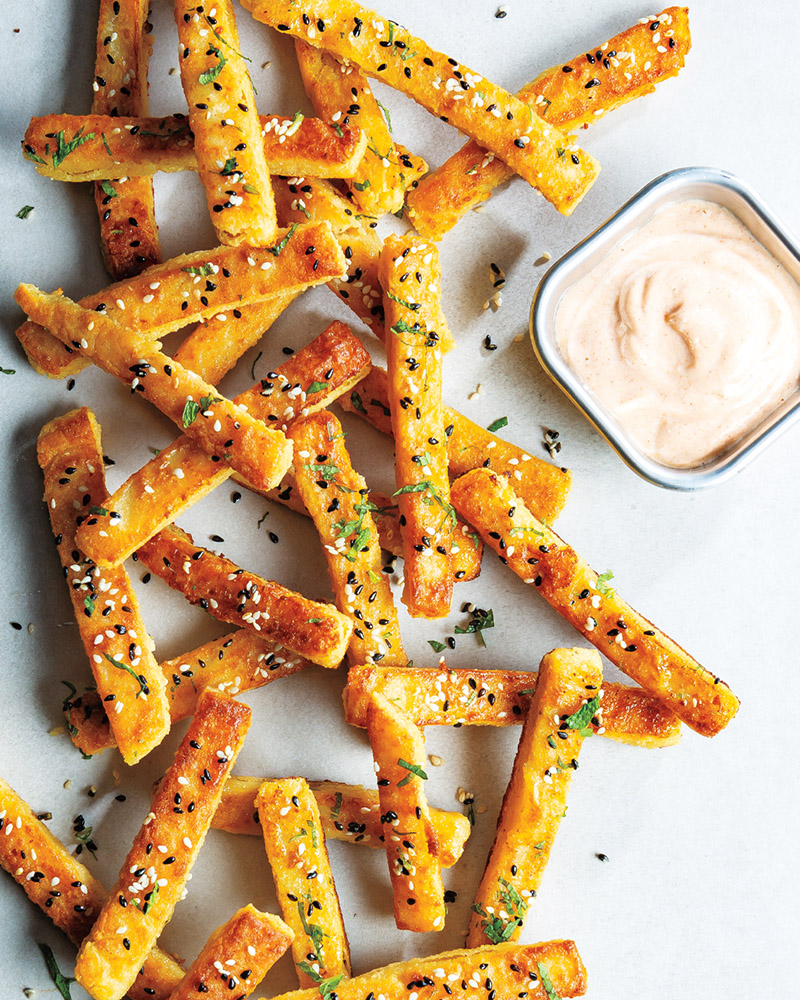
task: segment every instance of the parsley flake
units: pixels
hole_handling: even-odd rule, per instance
[[[118,197],[118,193],[112,185],[109,180],[101,180],[101,187],[104,193],[110,198]]]
[[[482,633],[486,629],[494,627],[495,623],[492,609],[486,610],[477,608],[470,613],[470,620],[466,627],[456,626],[454,630],[455,634],[462,634],[475,633],[480,645],[485,647],[486,643]]]
[[[446,648],[445,644],[439,641],[435,640],[427,640],[428,643],[434,651],[434,652],[438,653],[442,652]]]
[[[182,423],[185,430],[194,422],[200,411],[200,405],[192,399],[187,399],[182,414]]]
[[[82,126],[76,133],[72,139],[66,142],[64,140],[65,133],[62,129],[56,136],[57,147],[52,156],[52,164],[54,169],[57,169],[68,155],[85,143],[95,137],[95,133],[82,134],[85,126]]]
[[[41,943],[37,943],[42,954],[49,973],[57,989],[65,1000],[72,1000],[70,989],[70,984],[75,981],[74,978],[68,978],[62,975],[52,950],[48,945]]]
[[[587,736],[593,734],[590,725],[592,719],[600,707],[600,699],[597,695],[596,697],[587,702],[579,709],[564,720],[565,725],[570,729],[579,731],[581,736]]]
[[[29,205],[25,205],[16,213],[16,217],[23,220],[27,219],[30,214],[34,209],[34,206]]]
[[[277,257],[285,248],[299,225],[298,223],[294,223],[284,237],[272,247],[266,247],[267,251]]]
[[[554,988],[547,967],[542,963],[537,963],[537,969],[539,976],[548,998],[548,1000],[561,1000]]]
[[[217,64],[200,74],[198,81],[201,85],[206,85],[214,82],[217,78],[227,62],[226,57],[222,54],[220,49],[214,46],[210,46],[209,50],[209,54],[213,54],[217,59]]]
[[[493,433],[502,428],[508,425],[508,418],[504,416],[497,419],[490,424],[487,429],[489,432]]]
[[[402,780],[397,783],[397,787],[403,787],[411,781],[412,775],[415,775],[423,780],[427,780],[428,776],[421,766],[416,764],[410,763],[401,758],[397,762],[399,766],[404,768],[409,772]]]

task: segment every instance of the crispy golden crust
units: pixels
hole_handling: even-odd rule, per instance
[[[443,118],[498,156],[536,188],[563,214],[569,215],[599,174],[599,164],[553,127],[532,113],[524,102],[463,65],[456,64],[399,25],[350,0],[309,0],[299,5],[292,0],[245,0],[244,5],[261,21],[356,64],[364,72],[407,94],[435,115]],[[319,31],[320,20],[326,29]]]
[[[328,222],[336,234],[348,264],[347,274],[329,280],[328,285],[369,328],[380,340],[384,339],[382,294],[378,280],[378,261],[383,242],[373,228],[366,223],[356,207],[327,180],[309,177],[275,178],[276,205],[280,224],[286,226],[309,219]]]
[[[364,214],[376,218],[401,208],[405,191],[411,182],[427,170],[427,165],[417,157],[415,162],[393,142],[385,117],[366,78],[356,65],[342,62],[330,53],[296,39],[295,50],[304,86],[317,114],[323,119],[340,125],[357,124],[367,137],[366,151],[358,167],[346,184],[353,201]]]
[[[452,535],[451,553],[454,582],[462,581],[467,582],[478,577],[480,573],[483,544],[478,535],[458,517]],[[373,514],[380,541],[381,547],[396,556],[402,556],[403,552],[402,538],[397,505],[391,498],[372,490],[371,498],[377,509]]]
[[[224,924],[214,931],[169,1000],[195,1000],[201,992],[205,1000],[244,1000],[254,991],[269,970],[288,948],[293,938],[291,929],[276,916],[260,911],[250,904],[239,910]]]
[[[453,408],[444,406],[444,414],[449,472],[452,479],[474,468],[486,467],[502,473],[514,484],[514,491],[525,500],[526,506],[543,520],[552,523],[558,516],[566,503],[571,483],[571,475],[569,471],[532,456],[523,449],[478,426]],[[358,414],[383,433],[392,434],[387,373],[374,365],[369,374],[351,393],[340,398],[339,405],[349,412]]]
[[[396,609],[387,577],[382,572],[381,545],[372,516],[368,490],[365,479],[353,469],[339,421],[326,410],[295,422],[287,433],[294,446],[294,466],[297,489],[314,522],[322,544],[337,608],[356,620],[347,653],[349,663],[384,662],[393,665],[405,665],[407,658],[402,643]]]
[[[82,943],[75,966],[75,979],[97,1000],[120,1000],[135,979],[138,970],[180,900],[191,869],[204,840],[225,783],[250,725],[250,708],[213,690],[202,694],[195,717],[178,749],[173,763],[153,796],[151,807],[122,866],[117,881],[88,937]],[[180,814],[175,811],[175,802],[188,806]]]
[[[424,769],[427,764],[423,734],[413,722],[380,694],[373,694],[367,710],[367,728],[377,777],[382,824],[393,892],[395,921],[399,928],[418,932],[439,931],[444,928],[445,910],[438,841],[422,783],[427,777]]]
[[[327,781],[309,781],[308,785],[317,800],[322,826],[327,838],[377,849],[383,848],[384,839],[378,791],[361,786]],[[212,826],[237,835],[262,835],[255,799],[264,778],[232,775],[227,783]],[[439,847],[439,861],[443,868],[452,867],[461,856],[471,831],[470,821],[463,814],[430,808],[430,817]]]
[[[312,986],[336,976],[349,977],[351,973],[350,954],[339,901],[331,869],[317,802],[303,777],[263,781],[254,802],[261,824],[267,856],[271,867],[279,905],[285,920],[293,932],[292,952],[300,987]]]
[[[448,976],[455,976],[454,982],[474,980],[482,984],[489,978],[498,998],[516,998],[523,990],[530,1000],[548,1000],[548,994],[541,981],[538,967],[542,965],[547,970],[553,991],[560,998],[570,998],[584,995],[587,983],[586,971],[573,941],[558,940],[529,945],[516,943],[457,950],[396,963],[341,982],[336,989],[339,1000],[362,1000],[370,994],[383,995],[386,1000],[407,1000],[411,990],[420,987],[420,981],[432,978],[436,987],[441,988],[448,983]],[[319,994],[316,988],[285,993],[274,1000],[317,1000]]]
[[[439,283],[438,253],[434,247],[398,237],[388,237],[381,252],[379,275],[384,294],[389,398],[395,447],[395,477],[405,563],[403,601],[412,617],[439,618],[449,614],[453,586],[452,543],[455,515],[449,499],[449,481],[447,471],[447,450],[442,405],[442,368],[437,304]]]
[[[181,255],[149,269],[140,275],[118,283],[80,300],[80,306],[96,310],[134,330],[147,331],[152,338],[177,330],[190,323],[208,319],[219,328],[238,319],[243,308],[326,281],[346,271],[346,263],[338,244],[327,225],[306,225],[298,228],[284,245],[285,234],[270,248],[259,249],[223,247]],[[89,362],[79,346],[63,344],[37,323],[26,322],[19,327],[16,334],[34,368],[49,377],[62,378],[79,370]],[[305,252],[313,245],[314,252]]]
[[[39,820],[28,804],[0,777],[0,864],[24,890],[29,899],[45,912],[59,929],[77,946],[87,936],[105,901],[106,894],[102,885]],[[129,993],[132,1000],[166,1000],[183,976],[183,970],[175,960],[155,946],[152,950]]]
[[[621,670],[656,696],[685,723],[703,735],[712,736],[724,728],[738,711],[739,701],[726,684],[700,665],[695,659],[619,597],[573,549],[527,510],[506,479],[487,470],[474,470],[453,483],[453,504],[515,573],[538,590],[548,603]]]
[[[35,321],[44,324],[64,342],[79,343],[100,367],[129,384],[186,431],[187,436],[209,456],[216,456],[219,464],[229,464],[260,489],[270,489],[279,482],[291,463],[291,447],[282,432],[267,427],[235,404],[216,394],[214,388],[158,350],[140,333],[129,333],[120,323],[88,310],[61,295],[45,295],[31,286],[20,285],[15,299]]]
[[[263,245],[273,239],[277,226],[270,176],[261,139],[261,125],[255,108],[255,96],[241,48],[231,0],[215,0],[214,17],[185,3],[174,3],[174,14],[178,32],[181,81],[189,109],[189,123],[193,135],[199,175],[204,187],[209,211],[219,242],[230,245]]]
[[[233,471],[221,462],[216,462],[184,434],[126,480],[105,505],[119,517],[86,522],[79,535],[79,541],[100,565],[117,565],[187,508],[226,480]],[[336,321],[305,348],[266,378],[235,398],[234,403],[245,406],[251,416],[282,432],[301,414],[314,413],[351,388],[369,368],[370,360],[367,351],[345,324]]]
[[[146,115],[148,110],[147,91],[147,66],[152,45],[147,18],[149,9],[148,0],[101,0],[98,25],[92,113],[106,115]],[[154,208],[153,185],[149,179],[132,178],[113,185],[94,182],[94,194],[100,225],[101,248],[107,269],[116,281],[138,273],[161,260],[161,254]]]
[[[442,661],[437,668],[393,668],[367,665],[350,668],[343,695],[346,722],[365,728],[367,709],[372,692],[380,692],[421,727],[432,725],[478,725],[501,726],[520,724],[539,679],[537,672],[496,669],[473,670],[449,668]],[[655,696],[638,688],[609,682],[605,684],[603,727],[593,726],[596,733],[601,727],[604,735],[623,743],[654,748],[672,745],[680,741],[681,723]]]
[[[54,115],[32,118],[23,141],[23,155],[33,161],[41,174],[57,180],[73,182],[153,175],[157,171],[198,171],[193,137],[187,115],[177,114],[165,118]],[[304,118],[297,128],[293,119],[280,116],[262,116],[260,120],[264,153],[271,173],[336,178],[351,177],[366,149],[366,137],[357,126],[335,127],[314,118]],[[48,134],[62,132],[65,144],[84,139],[62,159]]]
[[[600,656],[595,650],[577,649],[555,649],[542,658],[536,692],[529,703],[510,780],[502,803],[496,836],[472,908],[466,947],[477,947],[489,940],[518,940],[533,898],[537,895],[561,819],[566,813],[566,802],[571,775],[578,766],[578,758],[588,723],[580,714],[601,715],[602,671]]]
[[[142,620],[137,598],[124,567],[102,572],[81,550],[75,541],[76,528],[94,509],[107,503],[99,425],[92,412],[85,408],[71,411],[44,426],[37,441],[37,458],[44,475],[46,502],[81,639],[90,662],[99,698],[109,707],[111,730],[127,764],[135,763],[161,742],[171,726],[165,688],[165,680],[152,653],[153,643]]]
[[[564,131],[587,126],[617,107],[654,90],[657,83],[678,73],[691,46],[687,8],[672,7],[656,17],[662,32],[650,30],[651,19],[631,27],[588,53],[582,53],[569,62],[546,71],[519,92],[518,97],[529,105],[537,115]],[[425,238],[439,241],[465,213],[490,197],[494,189],[512,177],[515,172],[472,139],[440,167],[425,177],[407,194],[406,203],[410,221]]]
[[[193,715],[200,694],[208,687],[233,695],[264,686],[275,680],[292,675],[310,666],[310,661],[285,649],[281,646],[243,629],[214,640],[190,652],[158,664],[167,684],[166,694],[171,722],[176,722]],[[70,735],[74,743],[84,754],[91,755],[116,746],[102,699],[95,690],[89,690],[79,695],[75,694],[66,699],[63,706]]]
[[[151,538],[137,553],[139,560],[174,589],[182,593],[190,603],[201,606],[219,620],[242,626],[325,667],[336,668],[345,655],[353,628],[353,622],[331,605],[309,600],[286,588],[241,569],[225,557],[195,545],[190,535],[174,525]]]

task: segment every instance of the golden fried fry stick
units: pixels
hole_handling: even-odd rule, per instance
[[[373,692],[381,693],[421,727],[432,725],[474,725],[507,726],[521,723],[531,695],[535,692],[538,676],[536,672],[495,669],[474,670],[449,668],[442,661],[437,668],[408,667],[396,668],[367,665],[350,668],[343,695],[346,722],[365,729],[367,708]],[[681,732],[680,722],[655,696],[639,688],[609,682],[605,684],[603,726],[593,725],[594,731],[620,742],[638,746],[656,748],[679,743]]]
[[[113,495],[105,506],[117,516],[86,522],[79,533],[79,543],[101,565],[117,565],[190,506],[225,481],[231,474],[231,468],[213,460],[187,435],[183,435],[134,473]],[[305,348],[265,379],[234,399],[234,403],[245,407],[251,416],[282,432],[301,414],[313,413],[329,404],[340,394],[349,390],[370,368],[369,354],[345,324],[334,322]]]
[[[201,992],[206,1000],[245,1000],[257,987],[268,971],[290,946],[293,937],[291,929],[276,916],[260,911],[250,904],[238,910],[224,925],[214,931],[169,1000],[195,1000]]]
[[[395,921],[399,928],[419,932],[443,930],[445,910],[438,841],[422,783],[428,778],[423,766],[427,764],[423,735],[413,722],[380,694],[373,694],[367,712],[367,727],[377,778],[382,823],[393,892]]]
[[[134,330],[165,334],[179,329],[191,322],[209,320],[221,332],[225,325],[238,319],[247,306],[299,291],[342,274],[347,266],[340,249],[327,226],[312,225],[290,230],[273,247],[261,249],[221,247],[182,255],[148,269],[144,274],[118,283],[80,300],[80,306],[98,311]],[[27,321],[17,329],[16,334],[34,368],[49,377],[61,378],[81,370],[89,362],[78,345],[63,343],[38,324]]]
[[[101,0],[98,25],[92,113],[104,115],[146,115],[148,110],[147,91],[147,66],[152,45],[148,22],[149,4],[146,0]],[[154,209],[153,186],[149,178],[129,178],[113,184],[94,182],[94,194],[100,222],[101,247],[106,266],[113,278],[118,281],[161,261],[161,254]]]
[[[123,567],[102,572],[80,549],[75,540],[76,527],[96,509],[102,509],[107,500],[99,426],[92,412],[82,407],[44,425],[37,442],[37,457],[44,474],[44,495],[81,638],[91,666],[99,697],[108,708],[111,731],[127,764],[134,764],[160,743],[171,727],[164,679],[152,652],[153,644],[143,622],[135,592]]]
[[[537,115],[564,131],[587,127],[601,116],[630,101],[654,91],[657,83],[678,73],[691,46],[687,8],[670,7],[661,14],[629,28],[597,47],[543,73],[516,95],[532,108]],[[512,177],[514,170],[472,140],[407,193],[406,202],[410,221],[426,239],[440,240],[465,213],[490,197],[494,189]]]
[[[596,178],[600,165],[553,127],[535,115],[528,105],[473,71],[429,47],[423,40],[410,34],[405,28],[350,0],[308,0],[299,4],[292,0],[243,0],[243,5],[259,20],[358,65],[362,71],[407,94],[436,116],[441,117],[488,148],[542,193],[562,214],[569,215]]]
[[[261,823],[266,852],[271,868],[278,900],[284,919],[293,932],[292,953],[301,988],[335,978],[339,980],[351,975],[350,952],[339,901],[331,869],[318,804],[304,778],[264,780],[254,801]]]
[[[58,115],[32,118],[23,141],[23,155],[34,162],[39,173],[60,181],[73,182],[153,175],[156,171],[199,171],[188,116],[177,114],[165,118]],[[299,122],[279,116],[262,116],[260,120],[264,152],[270,171],[275,174],[341,178],[352,176],[365,151],[367,138],[357,126],[334,127],[314,118],[305,118]],[[60,134],[61,139],[54,142],[49,134]]]
[[[525,500],[526,506],[548,524],[556,519],[565,505],[571,482],[569,471],[532,456],[523,449],[478,426],[453,408],[445,406],[444,413],[449,471],[451,479],[475,468],[484,467],[503,473],[513,483],[515,492]],[[392,434],[391,426],[387,372],[374,365],[367,377],[348,395],[342,397],[339,402],[343,409],[361,416],[383,433]]]
[[[341,982],[336,989],[338,1000],[363,1000],[370,995],[382,996],[387,1000],[405,1000],[413,990],[425,988],[427,979],[433,979],[436,990],[431,996],[438,995],[439,990],[446,993],[445,986],[460,993],[460,982],[478,982],[477,993],[488,978],[499,998],[516,998],[523,991],[530,1000],[553,1000],[554,996],[565,998],[583,996],[586,990],[586,971],[573,941],[557,940],[539,944],[523,945],[516,943],[457,950],[396,963]],[[316,988],[285,993],[274,1000],[317,1000],[320,992]],[[546,991],[542,978],[543,970],[551,986]]]
[[[438,253],[433,245],[417,244],[405,238],[388,237],[381,252],[379,275],[384,294],[389,393],[395,448],[395,474],[404,556],[404,589],[402,599],[412,617],[440,618],[448,614],[452,597],[453,575],[451,547],[456,515],[450,503],[445,430],[442,405],[442,374],[440,338],[434,309],[429,311],[426,304],[438,292]]]
[[[308,785],[317,800],[323,830],[327,838],[377,849],[383,848],[384,839],[378,791],[361,786],[327,781],[309,781]],[[213,822],[213,827],[238,835],[260,835],[262,831],[255,803],[256,796],[264,778],[232,775],[227,783]],[[469,819],[464,814],[431,808],[430,817],[439,847],[439,861],[443,868],[452,867],[461,856],[471,831]]]
[[[215,385],[233,368],[238,360],[261,339],[275,321],[298,296],[302,290],[276,296],[261,303],[238,310],[237,322],[220,325],[212,320],[203,321],[194,328],[181,343],[173,356],[177,362],[200,375],[208,382]]]
[[[28,804],[0,777],[0,864],[18,883],[31,901],[37,905],[74,944],[79,945],[88,934],[106,899],[106,892],[101,884],[38,819]],[[156,946],[152,949],[129,992],[130,1000],[166,1000],[183,977],[184,971],[175,960]]]
[[[676,643],[621,599],[607,583],[608,576],[600,578],[570,546],[528,511],[506,478],[487,470],[475,470],[457,479],[452,488],[453,504],[518,576],[537,589],[548,603],[621,670],[654,695],[679,718],[702,735],[713,736],[727,725],[739,709],[739,701],[726,684],[709,672]]]
[[[483,544],[478,535],[458,517],[452,535],[451,553],[454,580],[467,582],[478,577],[480,573]],[[377,509],[373,513],[382,548],[399,557],[403,554],[402,538],[397,505],[392,503],[392,499],[378,492],[371,492],[372,501]],[[282,487],[287,482],[285,477]]]
[[[175,759],[153,797],[151,807],[120,870],[119,877],[87,938],[81,944],[75,967],[75,979],[97,1000],[120,1000],[136,978],[136,974],[182,896],[190,871],[204,840],[225,783],[250,725],[251,711],[246,705],[216,691],[206,691],[200,698],[195,718],[178,748]],[[176,802],[183,811],[175,812]]]
[[[146,543],[136,554],[147,568],[185,596],[190,603],[199,605],[216,619],[245,627],[324,667],[336,668],[346,654],[354,623],[331,605],[310,600],[278,584],[243,570],[225,557],[195,545],[190,535],[174,525],[164,529]]]
[[[382,572],[381,546],[371,512],[372,506],[365,479],[353,469],[339,420],[324,410],[295,422],[287,432],[294,447],[294,467],[298,491],[313,520],[321,541],[337,606],[342,612],[356,619],[347,654],[348,663],[383,662],[393,665],[404,665],[408,659],[403,648],[396,609],[387,577]]]
[[[194,8],[184,0],[174,0],[174,13],[179,39],[179,60],[182,85],[189,109],[189,123],[193,135],[199,175],[204,187],[209,211],[219,242],[230,245],[262,246],[274,238],[277,226],[270,176],[261,139],[261,127],[255,107],[255,96],[240,44],[231,0],[215,0],[213,17],[201,6]]]
[[[309,177],[286,178],[275,178],[275,195],[279,222],[283,227],[309,219],[319,222],[327,220],[336,234],[348,264],[348,274],[331,279],[327,284],[371,330],[380,340],[384,339],[382,294],[378,280],[378,261],[383,242],[350,201],[337,191],[328,180]]]
[[[214,388],[158,350],[159,346],[138,333],[130,333],[114,320],[87,310],[63,296],[45,294],[28,285],[20,285],[15,299],[32,319],[43,324],[66,343],[76,342],[105,370],[140,392],[176,423],[183,426],[188,436],[209,456],[216,456],[220,464],[228,463],[261,489],[269,489],[279,482],[291,463],[291,447],[282,433],[269,428],[235,404],[217,395]]]
[[[465,946],[477,947],[487,942],[519,940],[531,902],[539,889],[561,819],[566,813],[566,803],[571,774],[578,768],[578,756],[585,735],[591,735],[590,720],[602,713],[602,668],[599,654],[592,649],[556,649],[542,657],[536,691],[528,707],[511,776],[501,807],[496,836],[473,905]]]
[[[194,714],[199,695],[207,688],[214,688],[231,695],[265,686],[275,680],[292,675],[310,666],[310,661],[285,649],[280,645],[243,629],[211,641],[194,650],[173,659],[160,662],[159,668],[167,683],[167,698],[170,720],[175,723]],[[69,732],[74,744],[88,756],[116,746],[104,705],[96,691],[88,690],[79,695],[69,695],[63,705]]]
[[[344,64],[332,54],[296,39],[295,50],[304,86],[316,112],[322,119],[339,125],[358,124],[367,137],[367,147],[363,159],[346,186],[353,200],[362,212],[375,218],[402,208],[404,194],[412,179],[428,170],[424,160],[415,165],[409,155],[395,146],[385,117],[363,73],[351,63]]]

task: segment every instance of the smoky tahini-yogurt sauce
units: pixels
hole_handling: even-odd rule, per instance
[[[595,268],[569,288],[560,301],[556,316],[556,340],[563,358],[612,413],[642,451],[659,462],[676,468],[702,465],[738,440],[796,390],[800,382],[800,286],[734,215],[714,202],[688,199],[662,208],[651,221],[620,243]]]

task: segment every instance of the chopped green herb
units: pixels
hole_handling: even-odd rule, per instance
[[[255,367],[258,362],[263,355],[263,351],[259,351],[257,356],[251,366],[251,378],[255,379]]]
[[[59,131],[56,136],[57,147],[52,156],[53,169],[57,169],[66,157],[81,145],[95,137],[95,133],[82,134],[84,127],[83,125],[76,133],[72,139],[66,142],[64,140],[64,130]]]
[[[107,516],[109,513],[108,509],[101,506],[91,505],[88,511],[92,514],[102,516]]]
[[[253,185],[249,183],[242,184],[242,189],[246,192],[255,195],[259,195],[260,193],[259,189]]]
[[[543,850],[546,845],[546,841],[540,841],[539,843],[535,844],[534,845],[534,849],[539,850]]]
[[[181,270],[195,277],[204,277],[214,273],[214,266],[210,263],[205,263],[199,267],[189,266],[190,267],[181,268]]]
[[[201,413],[205,413],[215,403],[222,402],[222,397],[215,397],[211,395],[207,395],[200,398],[199,404]]]
[[[421,303],[411,303],[396,296],[392,293],[386,290],[385,295],[402,306],[412,311],[418,311],[421,307]]]
[[[230,176],[237,171],[237,161],[235,157],[231,157],[226,160],[220,172],[221,176]]]
[[[118,193],[112,185],[109,180],[101,180],[101,187],[104,193],[110,198],[118,197]]]
[[[613,572],[609,570],[599,575],[595,584],[594,589],[604,596],[611,596],[616,590],[612,587],[608,586],[608,581],[614,578]]]
[[[113,158],[113,155],[110,148],[104,133],[101,133],[101,139],[105,148],[105,149],[109,156]]]
[[[285,132],[284,135],[289,136],[294,135],[300,127],[305,116],[300,111],[296,111],[293,117],[290,125]]]
[[[504,416],[497,419],[490,424],[487,429],[489,432],[493,433],[502,428],[508,425],[508,418]]]
[[[187,399],[182,414],[182,423],[185,430],[194,422],[200,411],[200,407],[198,403],[191,399]]]
[[[269,510],[267,509],[260,519],[258,520],[257,524],[257,528],[260,528],[261,525],[268,515],[269,514]]]
[[[342,804],[343,796],[341,792],[337,792],[335,796],[335,800],[334,805],[331,810],[331,818],[335,820],[338,818]]]
[[[376,98],[376,102],[382,112],[384,117],[386,121],[387,126],[390,133],[392,132],[392,126],[391,117],[388,109],[381,101]]]
[[[26,158],[30,159],[35,162],[42,164],[46,164],[46,161],[40,157],[30,148],[23,146],[23,154]]]
[[[353,407],[356,411],[366,415],[367,411],[359,394],[356,391],[352,392],[350,397]]]
[[[14,369],[10,369],[0,368],[0,374],[8,375],[12,375],[16,374],[16,370]]]
[[[539,976],[548,998],[548,1000],[562,1000],[554,989],[547,967],[542,963],[537,963],[537,969]]]
[[[68,693],[62,704],[62,710],[66,718],[68,732],[72,736],[78,735],[78,729],[71,721],[71,712],[73,705],[72,700],[77,693],[75,686],[68,682],[62,681],[61,683],[68,688]]]
[[[324,980],[311,966],[308,962],[298,963],[298,968],[305,972],[317,985],[318,991],[323,999],[326,1000],[346,975],[342,973]]]
[[[434,503],[441,507],[444,513],[443,519],[437,530],[441,530],[443,524],[448,521],[452,531],[456,523],[456,516],[455,509],[440,496],[431,480],[422,480],[418,483],[407,485],[396,491],[392,496],[414,493],[423,493],[427,492],[428,496],[423,498],[423,502],[428,506]],[[428,463],[419,462],[424,465]]]
[[[492,609],[486,610],[477,608],[470,613],[470,621],[466,627],[456,626],[454,630],[455,634],[462,634],[475,633],[480,644],[485,647],[486,645],[482,632],[486,629],[493,628],[495,624]]]
[[[298,227],[299,223],[294,223],[291,227],[286,235],[278,242],[274,246],[266,248],[272,254],[277,257],[285,248],[291,238]]]
[[[81,830],[75,832],[75,837],[92,855],[95,859],[97,857],[95,847],[92,840],[93,827],[89,826]]]
[[[565,723],[567,728],[580,731],[580,735],[587,736],[592,734],[592,730],[590,726],[591,720],[598,710],[600,706],[600,699],[598,695],[596,697],[587,702],[577,711],[566,718]]]
[[[29,214],[34,210],[34,206],[29,205],[25,205],[16,213],[16,217],[23,220],[28,218]]]
[[[70,989],[70,984],[75,981],[74,978],[70,978],[64,977],[60,970],[52,950],[48,945],[41,943],[37,943],[40,950],[43,956],[49,973],[57,989],[64,1000],[72,1000]]]
[[[198,80],[201,85],[206,85],[214,82],[227,62],[226,58],[216,46],[210,46],[208,52],[216,57],[218,61],[216,65],[200,74]]]
[[[341,128],[338,124],[332,124],[332,127],[339,137],[343,137],[343,132]]]
[[[325,381],[313,381],[309,386],[306,391],[306,395],[309,395],[313,393],[322,391],[328,387],[329,383]]]
[[[363,191],[370,187],[370,183],[369,179],[365,179],[362,183],[352,180],[352,185],[355,189],[359,191]]]
[[[103,653],[104,658],[108,660],[112,664],[119,669],[128,673],[136,680],[139,685],[139,690],[136,694],[137,700],[141,695],[150,693],[145,682],[140,675],[135,672],[132,668],[124,664],[105,653]]]
[[[318,961],[321,965],[323,961],[323,940],[325,933],[319,925],[308,922],[303,899],[297,901],[297,907],[298,911],[304,931],[313,944],[315,953]],[[306,899],[310,904],[312,900],[310,892],[306,894]]]
[[[319,623],[323,620],[319,618],[312,618],[307,620],[307,623]]]
[[[428,776],[421,766],[416,764],[410,763],[400,758],[397,762],[399,766],[405,768],[409,773],[396,785],[401,788],[410,782],[412,775],[415,775],[423,780],[427,780]]]
[[[438,653],[443,651],[446,647],[444,643],[436,640],[427,640],[428,643],[434,651]]]
[[[557,747],[556,741],[552,735],[548,735],[547,739],[547,743],[552,749],[556,749]]]
[[[91,596],[87,595],[84,599],[84,605],[90,617],[91,617],[95,609],[95,602]]]

